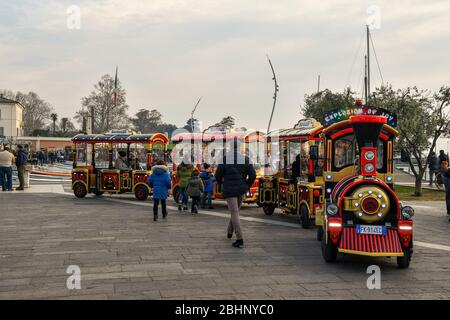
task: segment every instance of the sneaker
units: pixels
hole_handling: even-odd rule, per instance
[[[162,216],[164,220],[165,218],[166,220],[167,215],[167,211],[165,214],[164,212]]]
[[[187,211],[188,209],[188,207],[183,207],[183,211]]]
[[[178,206],[178,210],[181,211],[182,210],[182,206],[180,203]]]

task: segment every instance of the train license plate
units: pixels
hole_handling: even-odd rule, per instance
[[[356,225],[356,233],[359,234],[379,235],[386,235],[386,227],[384,226],[380,226],[362,225]]]

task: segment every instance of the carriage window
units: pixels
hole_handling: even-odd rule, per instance
[[[347,166],[355,164],[356,157],[358,154],[358,149],[356,140],[354,134],[342,137],[338,139],[334,142],[334,165],[337,169],[341,169]],[[383,168],[384,164],[384,143],[382,140],[378,140],[377,151],[377,169],[379,170]]]
[[[95,145],[95,166],[98,168],[109,168],[109,155],[108,144],[100,143],[96,144]]]
[[[80,166],[84,166],[87,165],[87,144],[85,143],[78,143],[76,147],[76,165]]]
[[[355,164],[356,154],[356,149],[357,143],[354,135],[348,135],[337,139],[334,143],[334,166],[339,169],[351,165]]]
[[[263,143],[259,141],[253,141],[251,142],[246,142],[245,145],[246,156],[248,156],[250,160],[250,161],[255,167],[256,168],[260,168],[261,166],[264,162],[264,143]]]
[[[164,154],[165,154],[164,146],[160,144],[156,144],[152,145],[152,161],[153,161],[152,165],[154,165],[160,160],[165,160]]]
[[[383,168],[384,166],[384,141],[380,140],[378,140],[377,153],[376,158],[377,156],[377,169],[379,170]]]

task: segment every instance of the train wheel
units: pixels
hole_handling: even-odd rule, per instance
[[[397,257],[397,264],[399,268],[404,269],[405,269],[409,267],[412,255],[412,251],[411,248],[403,248],[403,250],[404,256],[400,257]]]
[[[334,262],[336,261],[337,257],[338,250],[337,246],[330,241],[327,244],[326,237],[324,236],[322,236],[322,254],[325,261],[329,263]]]
[[[317,229],[317,239],[318,241],[322,241],[323,237],[323,228],[324,227],[320,226]]]
[[[264,203],[262,207],[265,214],[270,216],[271,215],[274,213],[275,207],[274,205],[266,205]]]
[[[173,193],[173,197],[175,202],[178,203],[179,203],[180,193],[180,189],[178,186],[174,188]]]
[[[302,226],[302,228],[309,228],[310,225],[309,212],[308,208],[304,205],[302,205],[300,209],[300,222]]]
[[[93,191],[93,193],[97,196],[101,196],[105,193],[104,192],[97,190]]]
[[[144,201],[148,198],[149,192],[148,193],[148,188],[142,185],[140,185],[135,188],[135,196],[138,200],[143,201]]]
[[[80,182],[78,182],[74,185],[73,189],[74,191],[74,195],[78,198],[83,198],[85,197],[87,193],[87,189],[84,183]]]

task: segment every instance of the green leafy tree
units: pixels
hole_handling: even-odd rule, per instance
[[[419,197],[422,193],[422,183],[424,175],[428,167],[432,153],[435,150],[437,141],[441,136],[450,134],[450,114],[448,108],[450,105],[450,87],[442,86],[437,93],[431,93],[427,90],[421,90],[416,87],[411,87],[401,90],[395,90],[389,85],[377,89],[371,96],[371,100],[373,105],[395,112],[399,116],[398,128],[399,133],[398,144],[401,148],[405,148],[411,156],[408,159],[409,166],[415,177],[415,195]]]
[[[189,118],[186,123],[183,129],[188,130],[186,131],[190,132],[194,131],[192,129],[193,127],[195,132],[201,131],[200,130],[200,123],[198,119],[192,118],[194,119]]]
[[[58,115],[56,113],[52,113],[50,116],[50,117],[52,121],[52,131],[54,137],[56,133],[56,122],[58,118]]]
[[[349,87],[344,92],[340,93],[334,92],[328,89],[326,89],[317,93],[310,94],[306,94],[304,98],[304,105],[301,109],[304,116],[308,118],[314,118],[320,122],[324,122],[325,114],[333,110],[340,108],[345,108],[354,105],[354,91],[353,93]]]
[[[162,124],[162,114],[154,109],[152,110],[140,109],[130,121],[132,125],[135,130],[144,133],[153,133],[158,131],[158,127]]]

